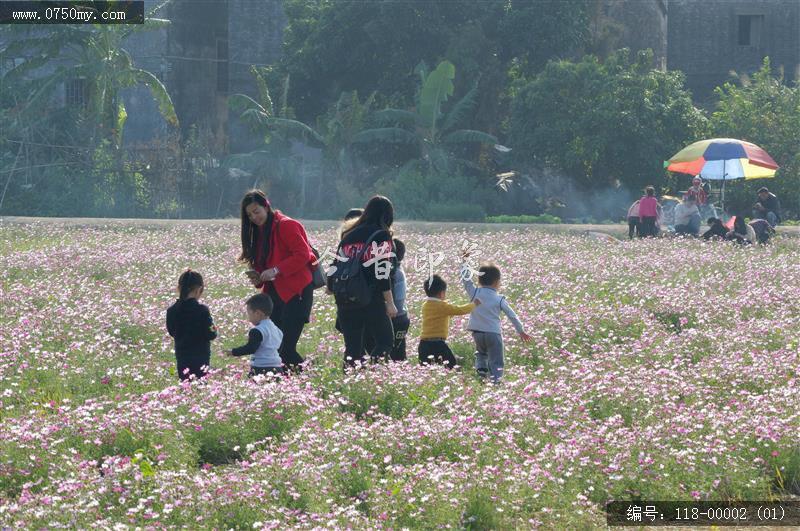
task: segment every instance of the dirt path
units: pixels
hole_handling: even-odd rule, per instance
[[[566,224],[551,225],[547,224],[529,224],[456,222],[399,221],[395,225],[425,232],[435,232],[455,230],[465,230],[487,232],[512,229],[531,230],[560,233],[584,233],[588,231],[595,231],[621,237],[627,236],[627,226],[622,224],[606,225]],[[198,224],[207,225],[227,225],[236,226],[239,222],[238,218],[212,219],[139,219],[105,218],[57,218],[37,217],[3,216],[0,220],[0,226],[10,224],[50,223],[75,227],[132,226],[147,228],[168,228],[173,226]],[[339,221],[329,220],[301,220],[308,229],[328,229],[338,226]],[[800,236],[800,226],[780,226],[777,230],[780,235]]]

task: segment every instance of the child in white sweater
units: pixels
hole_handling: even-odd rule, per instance
[[[252,355],[250,377],[267,374],[284,374],[285,370],[278,351],[284,335],[270,319],[274,303],[268,295],[260,293],[247,300],[246,304],[247,318],[255,326],[249,331],[247,344],[233,349],[229,353],[233,356]]]

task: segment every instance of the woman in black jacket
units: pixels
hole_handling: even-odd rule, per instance
[[[342,227],[339,253],[351,259],[355,258],[366,247],[362,260],[366,278],[371,290],[370,302],[364,307],[354,308],[337,303],[337,319],[344,337],[345,347],[345,366],[353,366],[364,361],[363,345],[365,334],[374,338],[375,346],[369,354],[373,361],[387,358],[393,347],[393,329],[391,319],[398,314],[392,296],[392,275],[395,265],[394,253],[392,240],[393,206],[390,200],[383,196],[374,196],[369,201],[358,218],[347,221]],[[374,245],[365,246],[368,240],[375,232]],[[336,262],[335,267],[346,267],[346,263]]]

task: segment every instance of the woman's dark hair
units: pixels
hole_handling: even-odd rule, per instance
[[[376,195],[371,198],[366,205],[362,214],[356,219],[345,222],[342,232],[342,236],[363,225],[375,225],[380,227],[388,232],[391,237],[392,233],[391,228],[394,220],[394,210],[391,202],[386,196]]]
[[[403,241],[399,239],[395,238],[393,241],[394,246],[396,255],[396,260],[398,263],[403,261],[405,253],[405,245]]]
[[[655,190],[653,186],[648,186],[645,188],[645,192],[648,197],[652,197],[655,196]]]
[[[735,233],[743,235],[747,233],[747,228],[743,216],[736,216],[733,228]]]
[[[269,202],[264,192],[260,190],[255,189],[247,192],[242,199],[240,212],[241,220],[241,237],[242,251],[238,261],[247,263],[252,267],[256,266],[255,262],[257,254],[256,246],[258,239],[258,233],[257,226],[251,222],[247,213],[246,208],[252,204],[257,204],[267,209],[268,213],[266,222],[264,228],[263,248],[262,257],[266,258],[269,253],[269,242],[274,216]]]
[[[186,299],[192,290],[197,287],[203,287],[204,285],[203,279],[200,273],[187,269],[188,270],[181,274],[178,280],[179,292],[179,298],[182,300]]]

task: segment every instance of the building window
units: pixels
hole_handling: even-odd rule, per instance
[[[738,44],[741,46],[759,46],[761,43],[761,37],[764,24],[764,15],[738,15]]]
[[[228,83],[229,76],[228,67],[228,41],[225,39],[217,39],[217,91],[223,94],[227,94],[229,86]]]
[[[85,78],[76,78],[68,80],[65,84],[65,102],[67,106],[72,106],[83,107],[87,104],[88,96],[88,85]]]

